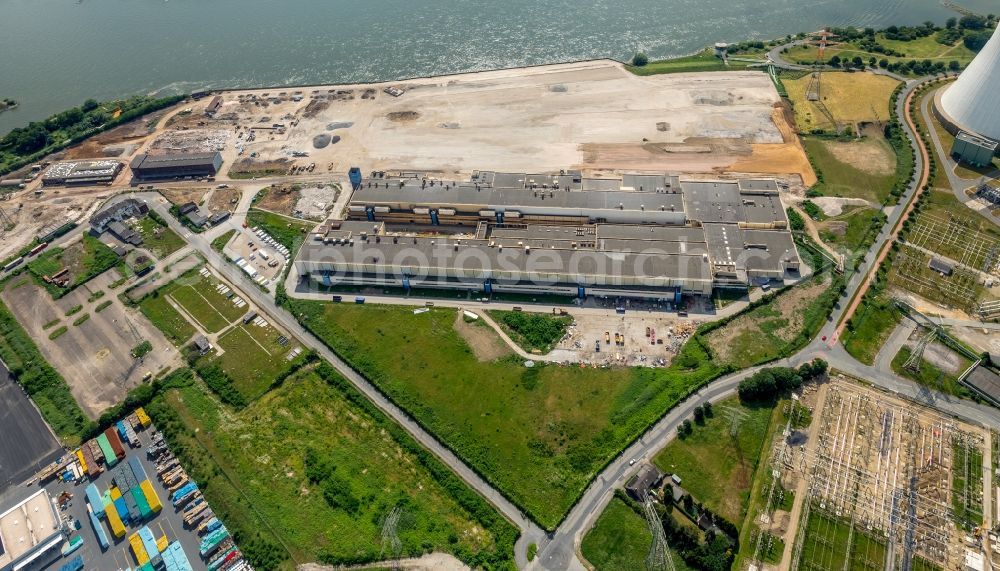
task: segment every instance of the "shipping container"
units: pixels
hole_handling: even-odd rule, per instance
[[[83,539],[80,535],[76,535],[71,538],[68,541],[62,548],[62,554],[64,557],[69,555],[78,549],[83,545]]]
[[[89,444],[85,443],[80,450],[87,464],[87,474],[91,477],[95,477],[101,473],[102,469],[94,457]]]
[[[150,481],[147,479],[140,483],[140,488],[142,491],[152,512],[157,513],[162,509],[162,504],[157,494]]]
[[[106,433],[103,433],[96,438],[97,442],[105,461],[110,468],[117,464],[118,459],[115,451],[112,447]]]
[[[138,457],[133,456],[128,459],[128,464],[132,472],[137,483],[141,482],[148,479],[148,477]]]
[[[145,409],[141,408],[136,409],[135,413],[140,423],[143,427],[147,427],[151,424],[151,420],[144,410]]]
[[[82,469],[86,474],[87,470],[87,465],[86,460],[83,454],[82,449],[78,449],[75,453]]]
[[[104,433],[108,440],[118,460],[124,459],[125,455],[124,447],[119,437],[116,429],[110,426]]]
[[[101,463],[105,461],[104,455],[102,450],[99,445],[98,441],[96,439],[92,439],[86,444],[90,447],[91,452],[97,463]]]
[[[58,571],[80,571],[84,566],[84,561],[82,555],[77,555],[74,559],[67,563],[61,566]]]
[[[172,501],[176,502],[181,499],[191,494],[197,490],[197,485],[192,482],[189,482],[182,486],[172,493]]]
[[[110,545],[105,531],[98,518],[92,510],[88,510],[88,515],[95,534],[102,549],[102,550],[107,549]]]
[[[167,549],[169,544],[169,540],[165,534],[156,540],[158,551],[162,552]]]
[[[155,539],[152,532],[147,525],[138,530],[138,534],[141,539],[147,553],[152,557],[153,557],[159,554]]]
[[[133,533],[129,538],[129,543],[134,556],[138,565],[142,566],[148,562],[150,558],[138,533]]]
[[[131,489],[126,489],[122,498],[125,502],[129,515],[129,520],[133,525],[141,521],[142,517],[134,496],[131,492]]]
[[[115,511],[119,517],[122,522],[129,522],[129,512],[127,504],[123,498],[117,498],[114,502]],[[107,510],[105,511],[109,512],[112,510]]]
[[[94,484],[89,484],[85,489],[85,494],[93,512],[99,517],[104,517],[105,512],[103,500],[96,487]]]
[[[139,510],[140,517],[143,519],[147,519],[152,513],[151,509],[142,490],[138,486],[131,489],[130,492],[133,496]]]
[[[125,527],[116,510],[108,509],[106,512],[107,519],[113,534],[116,538],[121,539],[125,534]]]
[[[120,420],[115,423],[115,427],[117,430],[119,436],[122,441],[127,441],[124,421]]]

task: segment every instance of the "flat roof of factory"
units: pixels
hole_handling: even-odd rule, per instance
[[[26,498],[22,498],[9,505],[5,506],[0,514],[0,567],[17,560],[41,544],[49,542],[54,534],[58,532],[58,522],[55,511],[48,493],[44,489],[40,489]]]

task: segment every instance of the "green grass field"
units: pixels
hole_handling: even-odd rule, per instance
[[[894,372],[903,377],[943,393],[963,398],[971,398],[972,394],[967,388],[957,382],[958,374],[946,372],[926,359],[922,359],[919,372],[913,372],[903,366],[911,354],[911,348],[904,345],[892,360],[891,365]],[[961,356],[961,371],[971,365],[971,361]]]
[[[179,250],[185,246],[185,241],[178,235],[169,228],[159,223],[151,217],[147,216],[138,220],[136,224],[136,228],[143,238],[143,247],[147,249],[158,259],[162,259]]]
[[[888,56],[862,50],[854,43],[849,42],[839,45],[827,47],[823,59],[825,61],[837,54],[841,59],[851,60],[856,56],[861,57],[866,64],[872,56],[879,60],[884,58],[891,62],[900,62],[929,59],[933,61],[943,61],[947,63],[954,59],[964,66],[971,62],[975,54],[966,48],[961,41],[952,46],[944,45],[937,42],[934,34],[909,41],[888,40],[881,32],[875,37],[878,43],[906,56]],[[784,55],[786,61],[810,64],[818,59],[818,49],[814,46],[797,46],[789,49]]]
[[[863,301],[858,310],[852,318],[840,340],[848,352],[861,362],[869,365],[873,364],[878,352],[902,318],[902,314],[892,301],[881,296],[873,298],[868,297]]]
[[[828,275],[824,274],[784,292],[780,292],[768,302],[758,306],[713,330],[706,335],[706,343],[711,349],[715,358],[721,362],[739,368],[745,368],[778,358],[813,338],[821,327],[837,295],[836,288],[830,286]]]
[[[837,216],[831,217],[818,224],[821,239],[827,244],[840,251],[851,253],[864,250],[874,237],[875,229],[881,227],[884,217],[878,209],[863,207],[847,207],[844,212]]]
[[[568,326],[573,323],[573,318],[569,316],[559,316],[548,314],[494,310],[489,313],[510,337],[515,342],[523,349],[528,352],[536,352],[543,354],[549,353],[562,338]]]
[[[744,407],[736,397],[713,405],[713,417],[707,418],[704,425],[694,424],[694,432],[682,439],[675,439],[654,458],[655,465],[665,473],[675,473],[683,479],[681,485],[698,501],[739,527],[745,514],[752,477],[764,448],[764,443],[774,408],[769,406]],[[735,438],[730,434],[731,424],[725,412],[728,407],[746,415]]]
[[[251,208],[247,216],[247,224],[251,227],[257,227],[265,231],[278,242],[288,248],[293,258],[306,237],[307,233],[315,227],[316,223],[296,220],[283,216]]]
[[[527,370],[520,359],[509,358],[494,362],[479,362],[466,342],[454,329],[455,311],[440,308],[415,316],[409,308],[290,301],[290,308],[301,322],[543,526],[554,528],[598,470],[632,440],[694,388],[719,373],[700,345],[689,343],[670,369],[585,369],[555,365],[539,365]]]
[[[81,240],[64,249],[58,247],[49,249],[27,264],[28,271],[38,278],[38,282],[55,298],[60,298],[77,287],[118,264],[119,258],[108,246],[86,233]],[[53,275],[65,268],[69,268],[70,283],[64,288],[42,281],[43,276]]]
[[[211,244],[212,249],[218,252],[222,252],[225,246],[237,231],[235,230],[230,230],[214,239]]]
[[[617,571],[645,569],[645,562],[651,543],[651,534],[645,520],[620,499],[616,497],[611,500],[594,525],[583,538],[581,545],[582,554],[596,571]],[[675,552],[671,551],[676,571],[690,571],[691,569]]]
[[[195,331],[189,324],[180,323],[188,321],[177,310],[171,307],[167,297],[186,310],[209,334],[220,331],[246,313],[247,307],[239,308],[215,289],[219,281],[212,276],[203,277],[196,268],[187,272],[172,282],[160,288],[140,302],[143,313],[169,337],[176,345],[185,342]]]
[[[319,561],[334,564],[349,564],[381,560],[381,522],[397,505],[402,511],[397,529],[405,557],[436,551],[453,553],[471,565],[509,569],[515,530],[481,499],[356,392],[349,398],[338,388],[343,381],[326,366],[327,381],[315,372],[300,373],[240,412],[229,411],[198,385],[172,391],[146,408],[166,435],[190,474],[198,480],[214,510],[238,538],[254,537],[253,543],[240,539],[242,548],[252,559],[266,553],[269,563],[254,562],[256,569],[293,569],[296,563]],[[335,498],[353,497],[358,503],[333,506],[327,498],[331,494],[316,480],[337,482]],[[317,463],[307,465],[307,454]]]
[[[722,60],[714,55],[714,50],[709,48],[694,55],[650,62],[646,65],[640,67],[626,64],[626,69],[637,75],[642,76],[670,73],[704,72],[711,71],[739,71],[747,69],[750,63],[740,61],[731,61],[727,67]]]
[[[814,166],[822,176],[821,181],[810,190],[822,196],[828,196],[864,199],[875,205],[885,204],[889,197],[896,180],[896,174],[881,175],[869,173],[837,159],[829,149],[827,140],[810,136],[803,136],[802,142]]]
[[[152,324],[158,328],[175,346],[182,346],[195,334],[196,330],[169,302],[166,296],[157,291],[143,299],[139,304],[140,310]]]
[[[225,351],[217,360],[222,369],[231,377],[237,389],[250,402],[266,392],[276,378],[292,368],[293,364],[301,361],[302,357],[290,362],[285,357],[296,344],[290,343],[283,347],[277,341],[281,333],[272,327],[262,327],[240,324],[232,328],[219,337],[217,345]]]

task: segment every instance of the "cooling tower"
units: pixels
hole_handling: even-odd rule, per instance
[[[994,33],[990,40],[954,83],[944,91],[940,98],[940,110],[959,129],[978,134],[1000,142],[1000,66],[1000,33]]]

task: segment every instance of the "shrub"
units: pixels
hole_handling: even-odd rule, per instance
[[[649,62],[648,56],[643,52],[636,52],[632,58],[631,62],[633,66],[640,67],[647,65]]]

